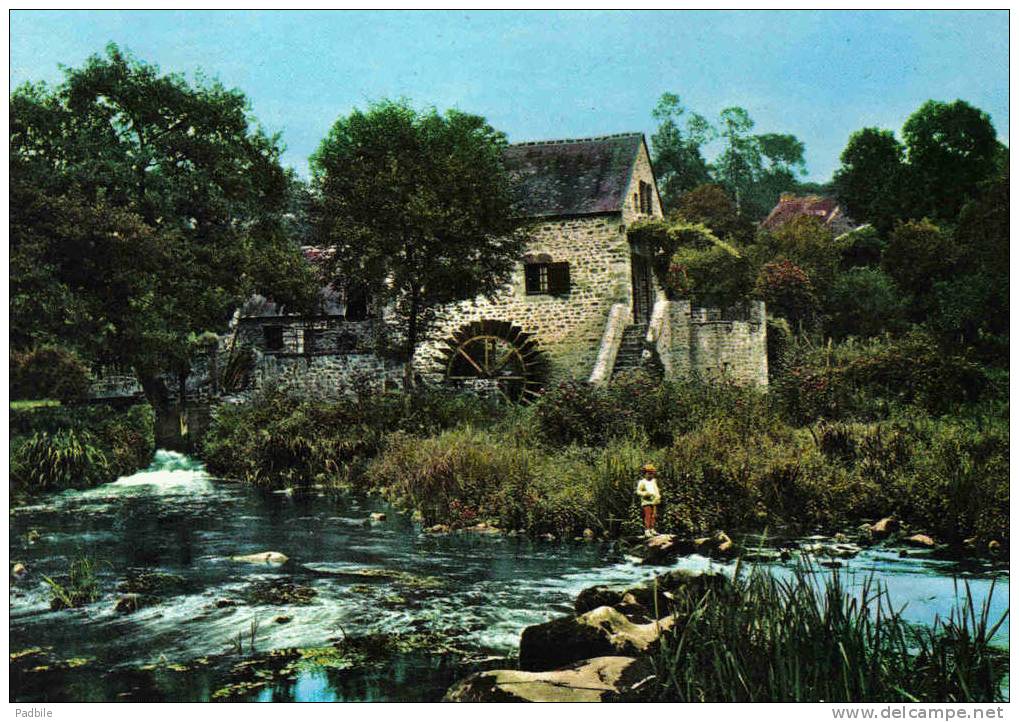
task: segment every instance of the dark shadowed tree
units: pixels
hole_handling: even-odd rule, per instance
[[[683,194],[679,199],[678,206],[672,214],[674,218],[681,219],[691,223],[701,223],[708,227],[717,237],[742,245],[749,243],[753,240],[754,224],[739,215],[734,202],[719,184],[703,184]]]
[[[338,284],[356,278],[377,304],[393,311],[400,332],[408,387],[413,382],[412,365],[417,343],[427,338],[442,305],[497,293],[507,283],[524,250],[524,237],[517,229],[510,182],[501,160],[506,138],[482,118],[454,110],[418,112],[404,102],[385,101],[338,119],[311,159],[314,187],[319,197],[316,220],[319,243],[335,248],[330,270]]]
[[[902,211],[900,184],[904,182],[904,149],[891,131],[874,128],[865,128],[852,134],[840,157],[841,165],[834,175],[835,193],[851,217],[858,222],[871,224],[881,233],[889,233]]]
[[[160,375],[169,371],[186,374],[195,336],[221,330],[240,301],[253,291],[271,292],[278,283],[296,306],[310,302],[316,293],[310,272],[282,227],[290,180],[279,163],[280,142],[254,127],[243,93],[200,78],[193,83],[135,59],[111,43],[104,56],[92,56],[79,68],[66,69],[64,83],[52,89],[43,85],[24,85],[11,95],[11,181],[30,202],[12,220],[12,251],[24,263],[34,256],[45,260],[50,290],[73,296],[75,312],[87,316],[86,333],[79,339],[93,357],[134,367],[151,402],[164,406],[167,392]]]
[[[890,236],[882,257],[881,266],[894,280],[900,289],[909,294],[913,319],[919,322],[924,321],[931,305],[930,295],[935,283],[947,280],[954,274],[954,268],[958,254],[951,237],[931,221],[925,219],[920,221],[909,221],[898,224]]]
[[[702,146],[713,137],[714,130],[703,116],[689,111],[683,106],[678,96],[672,93],[664,93],[651,114],[659,124],[651,139],[652,151],[652,161],[664,207],[668,211],[675,210],[681,195],[710,180],[709,167],[702,154]]]
[[[902,133],[909,163],[908,192],[909,217],[917,218],[925,216],[952,222],[966,201],[976,194],[979,184],[992,176],[998,168],[999,145],[988,114],[961,100],[950,103],[928,100],[905,123]]]

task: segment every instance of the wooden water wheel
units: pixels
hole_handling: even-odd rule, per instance
[[[537,397],[544,383],[547,367],[545,356],[539,349],[533,335],[506,321],[481,320],[465,325],[445,341],[441,351],[445,357],[445,376],[448,382],[493,391],[509,402],[528,402]]]

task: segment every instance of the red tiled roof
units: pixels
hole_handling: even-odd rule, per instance
[[[846,217],[836,200],[832,198],[813,195],[803,196],[783,195],[764,221],[761,222],[761,227],[770,230],[777,228],[794,218],[805,215],[818,217],[826,225],[840,232],[843,227],[853,227],[852,221]]]

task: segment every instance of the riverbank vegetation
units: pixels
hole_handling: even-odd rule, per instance
[[[862,405],[851,415],[838,402],[831,417],[798,424],[799,389],[767,393],[726,383],[664,382],[636,373],[600,388],[573,381],[554,386],[532,407],[506,408],[469,396],[421,389],[410,404],[402,395],[353,397],[333,404],[304,400],[277,391],[264,391],[252,403],[220,409],[206,438],[204,456],[211,472],[273,486],[325,483],[378,494],[422,516],[427,525],[467,526],[481,522],[569,539],[586,529],[613,535],[633,533],[640,527],[632,494],[638,468],[647,460],[656,464],[664,498],[658,531],[690,535],[714,530],[784,526],[834,531],[857,521],[891,514],[947,543],[1008,541],[1008,407],[991,393],[938,415],[928,407],[845,393]]]
[[[1002,682],[1008,666],[1007,654],[990,643],[1005,619],[991,619],[990,603],[994,588],[980,606],[967,591],[946,619],[936,618],[931,626],[917,627],[904,620],[876,580],[866,580],[859,590],[851,590],[839,573],[822,576],[803,568],[785,580],[756,567],[749,574],[737,575],[731,584],[714,585],[705,593],[688,585],[674,592],[671,611],[686,621],[664,635],[652,657],[655,673],[654,697],[661,701],[700,702],[987,702],[1003,700]]]
[[[148,466],[155,451],[153,410],[147,405],[136,405],[125,409],[116,409],[106,406],[31,406],[10,410],[10,476],[12,497],[17,500],[45,492],[87,488],[112,481],[121,476],[130,474]]]

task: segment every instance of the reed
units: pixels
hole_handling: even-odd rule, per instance
[[[890,602],[886,590],[871,578],[865,581],[858,593],[851,593],[839,574],[823,575],[810,568],[800,568],[791,578],[781,579],[755,568],[735,579],[733,585],[711,589],[700,596],[678,593],[675,611],[686,621],[665,637],[653,660],[659,681],[658,694],[662,700],[726,702],[986,702],[1003,700],[1002,680],[1007,671],[1007,655],[990,644],[1006,616],[992,621],[989,610],[994,587],[982,605],[976,605],[967,586],[961,603],[947,620],[937,619],[931,627],[918,627],[908,623]]]

